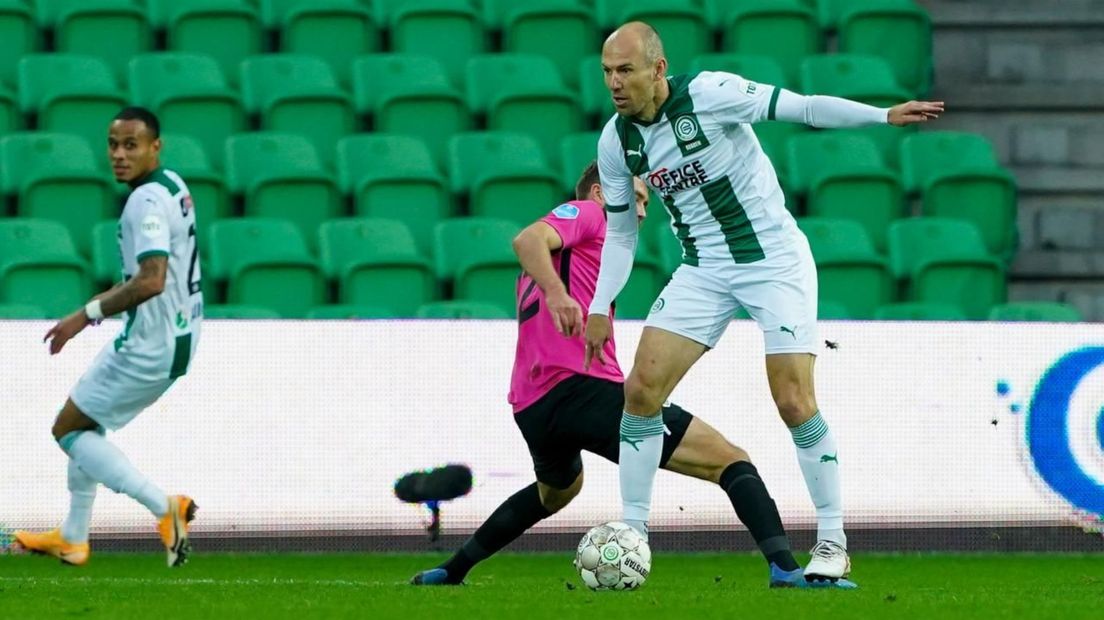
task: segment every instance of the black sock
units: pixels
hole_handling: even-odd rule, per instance
[[[533,483],[514,494],[499,506],[450,559],[440,566],[449,572],[449,581],[455,583],[461,582],[474,565],[496,553],[538,522],[551,514],[541,502],[537,483]]]
[[[786,571],[800,568],[792,555],[789,541],[784,529],[775,503],[767,490],[754,465],[745,461],[738,461],[728,466],[721,475],[719,483],[721,487],[727,494],[740,520],[749,530],[767,561]]]

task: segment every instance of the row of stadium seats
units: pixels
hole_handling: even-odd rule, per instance
[[[273,54],[248,57],[240,65],[240,89],[232,87],[214,57],[180,53],[141,54],[129,60],[126,87],[122,89],[103,60],[86,54],[27,54],[18,61],[15,93],[0,92],[0,133],[23,128],[81,134],[93,144],[102,144],[104,121],[127,102],[151,108],[174,133],[187,133],[197,137],[215,163],[221,161],[221,140],[228,134],[255,129],[297,132],[311,138],[325,161],[332,160],[336,142],[341,136],[361,130],[416,134],[426,140],[439,163],[449,135],[477,128],[520,131],[534,135],[553,164],[559,159],[558,138],[567,133],[600,128],[614,112],[597,55],[587,57],[572,69],[582,75],[578,98],[549,59],[531,54],[480,55],[468,60],[461,89],[450,84],[443,65],[432,57],[407,54],[380,54],[357,57],[353,65],[351,89],[342,87],[325,61],[309,55]],[[899,86],[885,60],[865,54],[813,55],[802,59],[800,81],[787,80],[778,64],[767,56],[709,55],[694,58],[690,70],[726,70],[755,80],[812,93],[847,97],[884,108],[909,99],[913,94]],[[868,132],[891,161],[904,131],[886,126]],[[767,123],[759,134],[775,148],[802,128],[783,123]]]
[[[931,77],[931,25],[927,13],[910,0],[593,0],[379,0],[375,2],[352,0],[115,0],[0,0],[0,73],[23,55],[44,49],[49,38],[55,51],[93,54],[104,59],[121,77],[131,56],[156,49],[211,54],[234,81],[238,78],[234,68],[246,57],[267,51],[315,54],[323,57],[346,82],[351,61],[356,55],[388,50],[429,54],[443,62],[453,83],[459,85],[467,58],[489,51],[536,53],[547,57],[566,73],[577,67],[582,55],[598,50],[604,34],[619,24],[638,19],[652,24],[663,37],[673,72],[686,72],[691,57],[712,51],[764,54],[777,59],[791,78],[797,78],[799,58],[825,50],[825,29],[838,31],[839,51],[879,55],[890,62],[900,83],[913,92],[927,92]],[[0,81],[11,81],[11,75],[0,74]]]
[[[181,174],[193,194],[202,239],[211,224],[234,215],[286,218],[296,224],[312,248],[320,224],[327,219],[349,215],[402,219],[409,227],[421,252],[430,254],[433,228],[440,220],[463,213],[528,224],[570,195],[581,170],[595,157],[598,133],[567,134],[559,143],[563,167],[548,166],[537,143],[529,136],[504,132],[473,132],[449,138],[447,176],[440,173],[426,145],[415,137],[381,134],[352,135],[340,139],[336,151],[336,175],[330,173],[307,138],[293,134],[265,133],[242,134],[226,140],[225,173],[210,163],[200,145],[188,136],[164,135],[163,163]],[[952,132],[927,132],[908,135],[900,147],[901,172],[888,166],[866,134],[847,131],[806,132],[789,138],[785,153],[772,156],[795,214],[853,219],[861,224],[878,253],[886,253],[889,223],[910,214],[909,197],[920,196],[921,214],[962,219],[977,225],[988,252],[1007,260],[1013,255],[1016,241],[1016,196],[1014,180],[997,162],[991,147],[981,136]],[[7,196],[18,216],[54,219],[66,224],[80,252],[88,256],[92,224],[118,216],[121,186],[112,186],[103,167],[105,162],[77,135],[26,132],[0,138],[0,216]],[[667,218],[658,208],[645,225],[664,227]]]
[[[328,220],[320,226],[314,253],[294,223],[274,218],[242,218],[213,222],[200,269],[207,302],[266,306],[289,318],[304,317],[310,308],[332,301],[350,305],[382,307],[398,316],[414,316],[420,306],[443,297],[492,303],[512,314],[518,265],[510,244],[522,227],[510,221],[471,217],[444,220],[435,225],[433,255],[421,253],[408,228],[401,221],[378,218]],[[878,307],[898,301],[949,304],[969,319],[985,319],[992,306],[1005,302],[1006,280],[1003,264],[988,254],[975,227],[968,222],[943,218],[909,218],[890,224],[888,260],[877,252],[859,223],[828,218],[801,218],[798,224],[808,237],[818,267],[820,300],[836,305],[832,315],[872,319]],[[119,269],[116,222],[108,220],[95,226],[92,261],[83,260],[65,228],[51,220],[23,219],[0,221],[0,303],[38,304],[54,316],[71,309],[91,295],[93,284],[101,288],[118,279]],[[621,317],[642,318],[682,256],[673,234],[644,236],[632,277],[617,301]]]

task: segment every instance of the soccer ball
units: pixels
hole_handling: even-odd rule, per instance
[[[580,541],[574,563],[584,584],[592,590],[629,590],[637,588],[645,582],[651,569],[651,553],[648,544],[636,530],[622,522],[610,522],[592,528]]]

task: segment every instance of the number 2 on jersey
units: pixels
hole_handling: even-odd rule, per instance
[[[199,293],[201,289],[200,279],[197,275],[198,257],[198,247],[195,224],[194,223],[189,226],[188,234],[192,249],[190,265],[187,278],[189,294],[192,295]]]

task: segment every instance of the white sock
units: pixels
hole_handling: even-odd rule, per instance
[[[797,427],[790,429],[797,449],[797,457],[811,497],[816,509],[818,532],[818,540],[829,540],[846,547],[846,537],[843,527],[843,512],[838,459],[838,447],[834,436],[818,411],[813,417]]]
[[[68,487],[71,496],[69,513],[61,527],[62,538],[71,543],[84,543],[88,541],[90,521],[98,483],[79,468],[71,458],[68,464]]]
[[[102,436],[94,432],[85,431],[76,433],[76,438],[71,438],[74,433],[64,436],[61,441],[62,447],[67,450],[71,459],[89,476],[115,492],[126,494],[145,506],[159,519],[169,511],[168,497],[131,464],[124,454]]]
[[[665,428],[660,414],[650,417],[637,416],[624,412],[620,427],[619,471],[621,493],[623,502],[623,520],[647,538],[647,523],[650,513],[650,505],[654,479],[662,457],[663,437]]]

